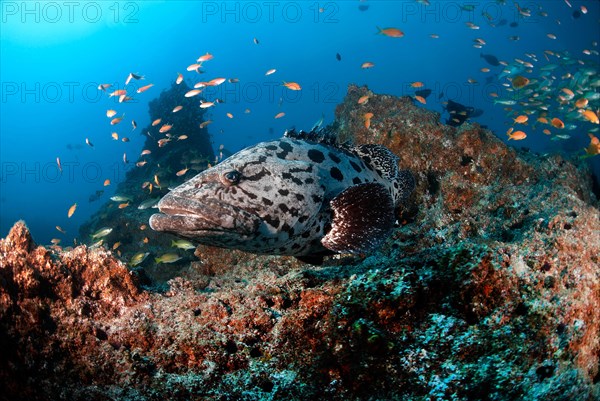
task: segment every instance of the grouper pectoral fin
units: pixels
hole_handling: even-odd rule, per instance
[[[365,183],[350,187],[331,200],[331,207],[334,214],[331,229],[321,241],[324,247],[339,253],[366,253],[380,246],[391,233],[394,223],[394,202],[389,192],[382,184],[374,183]]]

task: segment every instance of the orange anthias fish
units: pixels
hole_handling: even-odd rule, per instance
[[[158,145],[159,147],[163,147],[171,141],[171,139],[169,138],[165,138],[158,140]]]
[[[360,104],[366,104],[368,102],[369,98],[369,96],[367,95],[363,95],[365,96],[361,96],[358,100],[357,103]]]
[[[369,128],[371,123],[371,119],[374,115],[374,114],[370,112],[363,114],[364,123],[365,127],[368,128]]]
[[[69,208],[68,213],[68,218],[72,217],[72,216],[74,213],[77,207],[77,203],[75,203]]]
[[[600,123],[598,115],[593,111],[588,109],[589,110],[582,110],[581,113],[584,117],[586,119],[592,123],[594,124],[598,124]]]
[[[159,117],[158,119],[157,119],[152,122],[152,126],[156,126],[156,125],[160,124],[161,120]]]
[[[415,99],[418,101],[422,104],[426,104],[426,99],[424,97],[417,95],[416,94]]]
[[[226,81],[226,78],[216,78],[211,80],[206,83],[207,86],[217,86],[221,84]]]
[[[528,121],[528,116],[524,115],[520,115],[514,119],[514,123],[517,124],[522,124]]]
[[[371,62],[364,62],[361,66],[361,68],[366,69],[374,67],[375,64]]]
[[[187,67],[187,71],[195,71],[199,73],[200,71],[201,64],[195,63],[193,64],[192,64]]]
[[[597,137],[592,134],[588,134],[590,138],[590,142],[589,147],[585,148],[586,154],[590,156],[594,156],[600,154],[600,141]]]
[[[136,92],[139,94],[144,92],[151,88],[155,84],[150,84],[143,86],[139,88],[138,88]]]
[[[180,73],[178,73],[178,75],[176,79],[176,84],[180,85],[183,80],[183,75]]]
[[[390,37],[397,38],[401,38],[405,35],[404,34],[400,29],[392,27],[385,28],[381,28],[377,27],[378,31],[377,33],[380,34]]]
[[[565,93],[567,100],[569,100],[573,99],[575,95],[573,91],[571,89],[567,88],[563,88],[560,90],[564,93]]]
[[[161,127],[159,130],[160,133],[164,133],[169,131],[172,127],[172,125],[166,124],[162,126]]]
[[[557,118],[553,118],[551,121],[551,125],[556,128],[559,129],[563,129],[565,126],[564,122],[561,120]]]
[[[109,97],[118,96],[120,96],[119,97],[127,94],[126,90],[122,89],[118,90],[116,90],[109,94]]]
[[[201,93],[201,90],[199,89],[193,89],[185,93],[184,97],[188,98],[191,97],[195,96]]]
[[[213,55],[207,52],[205,55],[201,56],[197,59],[197,62],[201,63],[212,59],[215,57]]]
[[[509,138],[507,139],[512,140],[522,140],[526,138],[528,136],[522,131],[515,131],[508,134]]]
[[[576,101],[575,106],[578,108],[583,108],[587,106],[589,102],[590,101],[586,98],[581,98]]]
[[[277,114],[273,117],[276,119],[283,118],[281,117],[285,116],[285,113],[283,112],[281,112]]]
[[[107,110],[106,115],[109,118],[115,117],[114,116],[118,113],[114,110],[111,109]]]
[[[301,90],[301,86],[298,83],[294,82],[283,82],[283,86],[291,90]]]
[[[111,125],[115,125],[119,123],[123,120],[124,116],[123,114],[123,116],[112,119],[110,123]]]
[[[118,100],[120,104],[121,103],[126,102],[133,100],[133,98],[125,95],[121,95]]]
[[[528,78],[521,76],[515,76],[512,80],[512,84],[513,88],[518,89],[520,89],[524,87],[529,84],[530,80]]]
[[[424,83],[419,81],[415,82],[414,81],[411,85],[411,87],[416,88],[420,88],[424,86]]]

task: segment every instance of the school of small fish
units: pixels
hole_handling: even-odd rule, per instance
[[[506,124],[510,125],[507,134],[509,140],[521,140],[539,134],[547,135],[552,140],[567,140],[573,136],[587,133],[591,136],[599,131],[598,120],[600,105],[600,83],[598,59],[598,38],[591,38],[588,49],[584,49],[581,56],[568,51],[547,49],[540,54],[526,53],[522,57],[511,60],[500,60],[493,55],[481,53],[481,58],[487,62],[489,66],[498,68],[497,82],[503,87],[504,94],[489,93],[495,104],[503,106],[507,119]],[[515,1],[516,11],[524,23],[533,18],[550,18],[540,4],[537,9],[522,7]],[[593,156],[593,148],[587,147],[583,156]],[[572,11],[575,15],[588,13],[586,8],[581,5],[581,11]],[[551,32],[546,34],[549,39],[556,40],[557,36]],[[567,7],[574,8],[569,2],[565,1]],[[491,72],[490,68],[484,67],[486,72]],[[481,41],[479,49],[486,44]],[[519,130],[514,125],[520,125]],[[559,18],[555,23],[560,24]]]
[[[508,141],[520,141],[537,136],[554,140],[566,140],[574,136],[588,135],[590,144],[582,150],[582,158],[600,155],[600,143],[598,139],[600,108],[600,90],[598,38],[592,38],[581,54],[550,48],[559,39],[554,32],[543,32],[549,47],[541,54],[527,53],[518,58],[504,60],[483,51],[489,41],[477,32],[485,32],[486,25],[492,28],[506,24],[505,20],[497,21],[478,3],[466,4],[460,5],[463,11],[482,15],[475,21],[465,23],[465,28],[473,30],[479,37],[473,39],[472,45],[480,54],[483,65],[474,66],[472,72],[478,72],[492,78],[503,89],[489,94],[489,98],[498,107],[504,107],[507,128],[506,136]],[[137,72],[129,72],[122,86],[116,83],[102,83],[96,88],[109,98],[115,98],[115,107],[103,111],[112,129],[123,128],[126,113],[119,109],[128,103],[157,90],[147,77]],[[239,78],[219,77],[198,81],[198,77],[206,72],[206,65],[219,56],[203,50],[198,58],[180,67],[187,75],[177,72],[173,80],[178,85],[187,80],[193,84],[183,97],[197,99],[198,108],[219,110],[222,100],[205,98],[205,88],[241,82]],[[151,195],[154,188],[162,188],[159,176],[155,175],[140,188],[148,198],[136,205],[130,197],[115,195],[111,199],[119,210],[155,208],[161,196]],[[188,135],[177,131],[178,127],[169,122],[169,114],[151,122],[153,132],[149,133],[161,149],[174,142],[188,139]],[[498,5],[512,9],[521,23],[533,18],[551,18],[540,3],[510,2],[504,0],[495,0]],[[402,43],[402,38],[416,33],[399,26],[376,26],[375,34],[385,43]],[[377,130],[378,116],[369,110],[369,95],[358,98],[358,105],[364,108],[360,115],[366,129]],[[423,80],[406,83],[415,92],[412,96],[415,102],[426,105],[431,91]],[[198,163],[179,166],[168,174],[184,180],[190,170],[196,175]],[[103,227],[90,237],[98,247],[114,230],[110,227]],[[301,91],[306,82],[291,80],[280,80],[281,87],[291,91]],[[154,258],[155,263],[174,263],[182,259],[181,255],[170,252]],[[468,111],[448,110],[452,121],[459,124],[471,118]],[[128,260],[131,266],[137,266],[146,260],[151,252],[141,251]],[[172,248],[190,251],[196,246],[184,239],[172,242]],[[373,61],[362,59],[355,68],[365,70],[378,69]],[[259,74],[285,76],[284,69],[270,68]],[[128,137],[115,131],[110,134],[114,141],[129,142]],[[426,31],[426,38],[442,40],[447,36]],[[153,161],[145,158],[136,162],[134,168],[140,168]],[[465,77],[466,84],[478,84],[477,75]],[[68,209],[67,217],[71,219],[77,208],[77,202]],[[222,111],[220,115],[232,119],[237,119],[231,111]],[[425,8],[431,5],[429,0],[413,0]],[[206,128],[213,120],[199,121],[200,129]],[[120,241],[112,243],[112,249],[120,254]],[[520,36],[513,35],[506,37],[509,42],[520,41]],[[172,114],[181,111],[184,106],[173,104]],[[286,112],[278,111],[273,118],[280,119],[286,116]],[[587,9],[581,5],[575,12],[587,15]],[[214,164],[220,162],[223,157],[223,145]],[[130,132],[137,129],[137,123],[128,116],[132,127]],[[152,152],[144,148],[139,157],[149,156]],[[57,168],[62,172],[61,158],[56,157]],[[102,186],[111,186],[111,179],[105,178]],[[91,148],[95,147],[87,136],[84,142]],[[123,164],[128,165],[127,153],[123,153]],[[212,161],[204,160],[205,166],[210,168]],[[259,45],[259,39],[252,38],[253,45]],[[59,226],[55,226],[61,234],[67,233]],[[576,8],[565,0],[565,7]],[[336,61],[342,61],[341,55],[336,53]],[[58,246],[60,239],[54,239],[53,244]],[[142,245],[149,243],[146,236]],[[145,223],[139,230],[147,229]]]

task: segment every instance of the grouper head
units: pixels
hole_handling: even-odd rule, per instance
[[[265,150],[269,143],[258,144],[239,152],[217,165],[204,171],[174,189],[162,198],[158,204],[159,213],[152,215],[150,219],[150,227],[157,231],[169,232],[204,244],[253,251],[268,251],[265,246],[272,249],[283,246],[289,238],[281,235],[280,227],[283,223],[288,227],[297,226],[308,221],[298,222],[298,216],[286,214],[286,222],[282,221],[282,204],[286,204],[290,208],[294,208],[281,195],[295,191],[294,182],[281,180],[282,175],[291,168],[312,177],[309,163],[298,160],[284,160]],[[295,206],[312,215],[316,214],[320,205],[306,204]]]

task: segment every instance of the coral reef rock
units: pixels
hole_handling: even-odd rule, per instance
[[[440,124],[439,115],[414,105],[412,99],[373,94],[365,87],[350,86],[346,99],[335,111],[341,140],[384,144],[400,156],[400,167],[412,170],[419,183],[408,208],[400,213],[398,227],[382,249],[365,257],[332,257],[319,267],[304,265],[293,258],[255,255],[203,246],[196,248],[196,256],[162,292],[142,288],[139,277],[106,249],[81,246],[69,251],[36,247],[23,222],[18,222],[0,245],[0,399],[7,400],[366,400],[600,400],[600,217],[588,169],[557,156],[540,156],[506,146],[490,132],[468,123],[456,128]],[[356,104],[363,95],[370,96],[367,104]],[[366,125],[364,113],[373,113]]]

